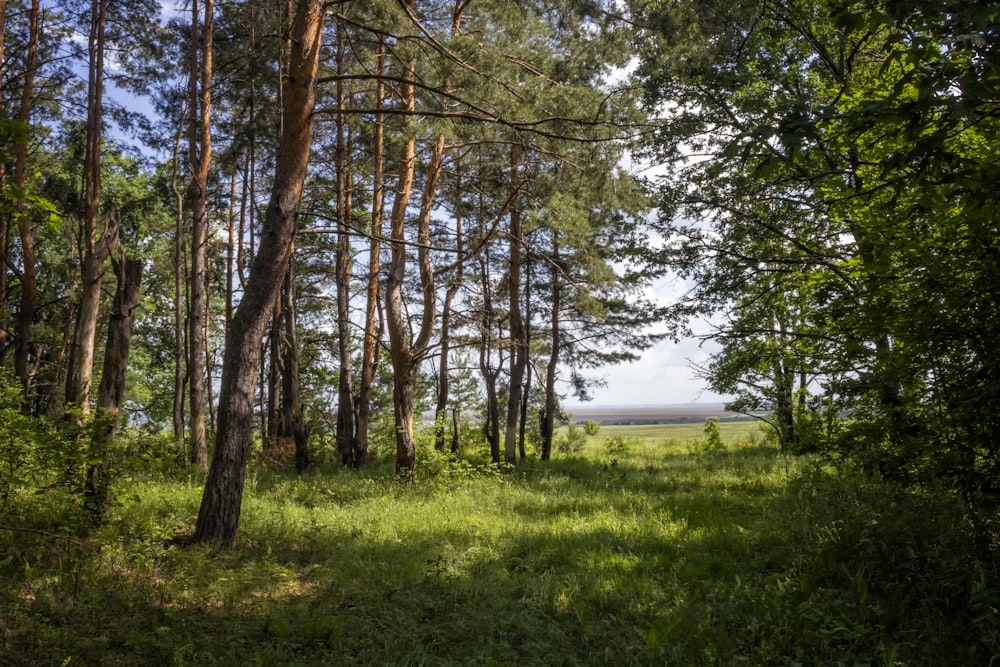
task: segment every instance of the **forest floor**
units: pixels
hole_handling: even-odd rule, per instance
[[[305,478],[256,463],[249,472],[238,548],[226,551],[177,544],[174,538],[192,530],[204,477],[192,471],[146,465],[120,475],[113,516],[99,529],[64,536],[58,518],[21,513],[38,533],[0,529],[0,665],[987,665],[1000,651],[1000,629],[997,561],[974,548],[959,505],[941,493],[895,491],[856,477],[838,475],[809,458],[784,457],[748,423],[722,424],[725,447],[711,452],[690,427],[606,427],[581,452],[508,469],[424,452],[416,484],[394,483],[390,461],[359,472],[323,466]]]

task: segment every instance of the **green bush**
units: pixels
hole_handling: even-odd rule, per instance
[[[565,433],[556,438],[555,443],[557,451],[567,454],[570,453],[580,453],[586,444],[587,435],[585,431],[574,424],[570,423]]]
[[[610,463],[616,464],[629,455],[632,448],[632,443],[623,436],[618,434],[618,436],[605,438],[604,445],[605,453]]]
[[[88,453],[83,438],[78,441],[55,429],[46,421],[30,417],[23,412],[21,389],[15,381],[3,375],[0,379],[0,520],[21,524],[31,523],[34,515],[63,516],[63,521],[67,520],[66,514],[75,512],[79,508]]]
[[[589,436],[595,436],[599,433],[600,429],[600,425],[596,422],[592,420],[586,420],[583,426],[585,434]]]
[[[720,420],[716,417],[706,419],[704,430],[705,440],[705,449],[708,451],[721,451],[724,447],[721,436]]]

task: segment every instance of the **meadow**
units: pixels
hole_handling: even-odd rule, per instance
[[[87,535],[64,531],[56,519],[35,517],[33,531],[0,530],[0,665],[988,665],[1000,649],[996,560],[975,545],[960,504],[944,493],[904,491],[832,470],[816,459],[784,457],[750,422],[721,424],[723,447],[709,448],[700,427],[604,427],[578,452],[500,469],[473,456],[457,460],[425,450],[416,484],[396,483],[389,462],[358,472],[323,466],[305,478],[258,463],[250,471],[238,549],[223,551],[182,544],[197,512],[203,478],[192,471],[149,465],[126,471],[119,477],[113,517]]]

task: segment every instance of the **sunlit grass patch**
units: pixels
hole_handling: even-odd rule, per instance
[[[997,644],[995,568],[971,556],[959,509],[949,498],[885,492],[865,480],[833,477],[808,459],[783,457],[774,447],[743,434],[710,451],[691,439],[639,437],[624,431],[599,435],[581,452],[511,468],[439,458],[412,484],[394,483],[390,464],[359,472],[325,467],[305,477],[255,464],[248,473],[239,547],[232,551],[180,545],[172,538],[191,531],[200,500],[202,475],[183,471],[174,478],[132,471],[117,488],[114,518],[74,550],[42,542],[44,554],[26,548],[24,536],[0,575],[15,585],[0,587],[4,616],[3,653],[14,664],[133,664],[138,659],[164,664],[778,664],[875,663],[935,664],[930,658],[965,656],[957,664],[971,664]]]

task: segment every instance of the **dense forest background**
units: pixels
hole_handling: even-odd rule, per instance
[[[419,484],[422,466],[479,457],[497,472],[549,464],[555,451],[572,451],[560,401],[571,393],[585,400],[595,367],[633,359],[662,337],[682,338],[707,321],[719,350],[699,372],[712,390],[735,398],[729,407],[763,421],[780,455],[906,493],[952,499],[979,561],[990,562],[1000,530],[1000,191],[1000,4],[990,1],[885,0],[597,1],[192,1],[172,7],[147,0],[0,0],[0,367],[0,531],[84,536],[113,521],[127,470],[146,468],[196,480],[201,502],[181,541],[236,546],[248,470],[263,465],[297,472],[390,465],[397,481]],[[690,287],[672,303],[660,303],[650,286],[669,274]]]

